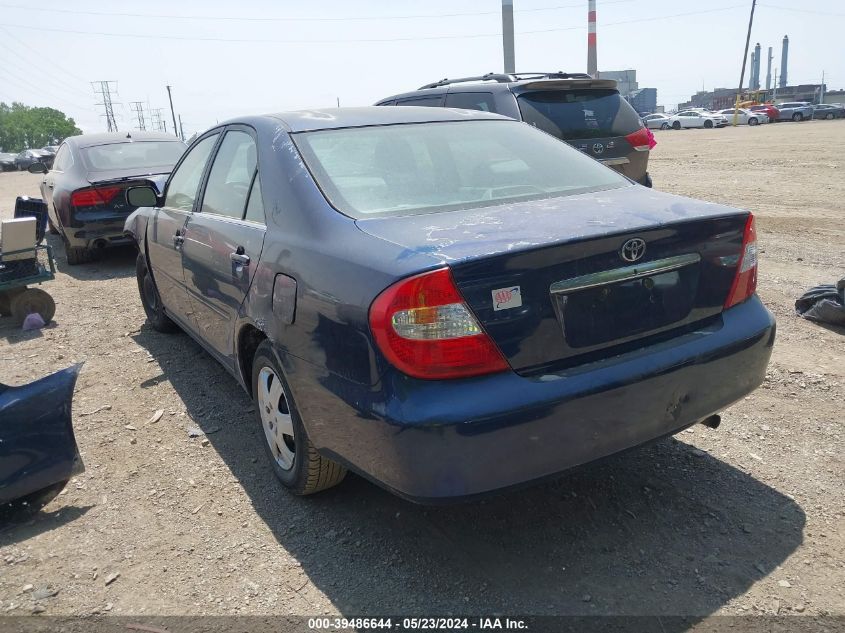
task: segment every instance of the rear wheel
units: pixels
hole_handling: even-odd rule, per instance
[[[828,113],[827,115],[826,113],[825,119],[831,120],[835,118],[834,114],[832,113]]]
[[[88,263],[93,260],[93,255],[90,249],[83,247],[71,247],[67,239],[64,239],[64,243],[66,255],[66,258],[68,265],[78,265]]]
[[[54,317],[56,308],[55,303],[50,294],[38,288],[28,288],[23,291],[13,296],[10,301],[10,309],[11,315],[17,322],[22,323],[29,314],[36,313],[40,315],[45,324],[50,322]]]
[[[667,130],[671,127],[670,126],[667,122],[663,122],[661,126],[661,130]]]
[[[705,120],[704,123],[704,128],[711,129],[709,128],[713,128],[713,122],[710,120]]]
[[[347,470],[335,462],[319,454],[309,440],[280,368],[275,359],[270,342],[265,340],[258,346],[254,358],[252,372],[252,388],[257,420],[264,439],[263,445],[274,472],[282,484],[292,493],[298,495],[309,495],[337,485],[345,476]]]
[[[792,117],[792,121],[799,122],[803,121],[803,115],[800,113],[794,113]]]
[[[753,126],[758,125],[759,122],[757,118],[756,118],[753,117],[748,119],[748,124],[749,126]]]
[[[672,128],[675,130],[679,130],[681,129],[681,125],[680,122],[676,121],[672,123]]]
[[[136,262],[136,275],[139,292],[142,304],[148,321],[155,330],[164,333],[174,332],[178,328],[173,321],[165,314],[164,308],[154,280],[148,268],[144,253],[139,253]]]

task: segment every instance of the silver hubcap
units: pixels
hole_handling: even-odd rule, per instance
[[[266,439],[276,462],[284,470],[288,470],[292,467],[295,455],[294,428],[285,393],[281,381],[273,369],[269,367],[263,367],[259,372],[257,402]]]

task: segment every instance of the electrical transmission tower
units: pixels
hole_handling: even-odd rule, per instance
[[[166,121],[162,117],[162,108],[158,108],[154,109],[151,109],[150,113],[151,121],[151,128],[157,131],[166,132],[167,130],[166,125]]]
[[[144,104],[140,100],[135,102],[130,102],[130,108],[135,114],[137,125],[140,131],[146,131],[146,123],[144,111]]]
[[[117,103],[119,106],[119,102],[113,102],[112,97],[118,96],[117,87],[117,81],[105,81],[91,82],[94,92],[102,97],[102,101],[96,105],[102,105],[104,108],[108,132],[118,131],[117,123],[115,119],[113,106]]]

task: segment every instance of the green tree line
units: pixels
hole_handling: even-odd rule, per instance
[[[18,152],[25,149],[40,148],[49,145],[56,145],[69,136],[81,134],[81,130],[77,128],[73,119],[68,117],[62,112],[53,108],[43,107],[32,107],[15,102],[10,105],[0,102],[0,151],[9,152]]]

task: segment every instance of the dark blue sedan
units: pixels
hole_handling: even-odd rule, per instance
[[[756,296],[757,248],[753,216],[746,211],[662,193],[638,185],[556,139],[528,125],[484,112],[429,108],[370,108],[295,112],[242,118],[217,126],[196,139],[173,171],[161,196],[152,188],[129,189],[129,203],[140,207],[125,225],[138,244],[137,281],[149,323],[158,330],[184,329],[226,367],[252,396],[270,462],[281,482],[295,494],[314,493],[339,483],[349,469],[407,498],[427,502],[474,495],[551,476],[566,469],[674,433],[699,422],[717,426],[718,412],[755,389],[763,380],[775,336],[775,320]]]

